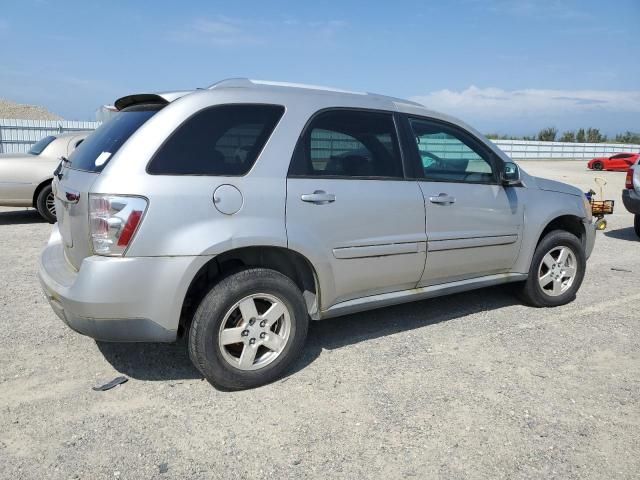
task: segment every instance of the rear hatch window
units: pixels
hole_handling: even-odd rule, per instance
[[[97,173],[101,172],[111,158],[133,133],[163,106],[157,105],[137,105],[123,110],[117,114],[111,119],[103,124],[84,140],[70,156],[71,169]]]

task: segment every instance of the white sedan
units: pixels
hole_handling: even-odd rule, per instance
[[[51,223],[56,222],[54,197],[51,185],[54,171],[60,162],[62,157],[68,157],[71,153],[91,132],[74,132],[45,137],[32,146],[28,153],[22,153],[0,154],[0,206],[32,207],[37,209],[41,216]]]

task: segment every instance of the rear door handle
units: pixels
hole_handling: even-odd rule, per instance
[[[317,204],[325,204],[334,202],[336,198],[334,194],[329,194],[322,190],[317,190],[310,194],[301,194],[301,200],[305,202]]]
[[[429,197],[430,202],[436,204],[445,205],[449,205],[455,203],[456,200],[455,197],[449,195],[445,193],[441,193],[437,196],[433,196]]]

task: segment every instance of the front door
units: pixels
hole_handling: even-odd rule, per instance
[[[516,187],[504,187],[497,181],[501,161],[478,139],[465,130],[445,122],[429,119],[410,118],[408,124],[413,150],[417,155],[422,177],[419,183],[425,201],[428,244],[425,270],[419,286],[432,285],[509,271],[516,259],[520,248],[524,211],[522,203],[518,197]]]
[[[321,306],[323,310],[339,302],[360,297],[416,287],[424,268],[426,243],[424,201],[416,180],[405,180],[393,114],[339,109],[322,112],[312,119],[298,143],[287,181],[286,222],[289,247],[305,255],[318,270],[321,284]]]

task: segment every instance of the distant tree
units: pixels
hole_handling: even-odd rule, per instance
[[[567,131],[562,134],[562,135],[559,140],[561,142],[576,142],[576,136],[575,132],[571,131]]]
[[[599,129],[591,127],[586,129],[581,128],[576,131],[565,131],[557,140],[563,142],[592,143],[600,143],[608,141],[607,135],[601,133]],[[554,141],[559,136],[556,127],[549,127],[539,131],[538,135],[528,136],[516,136],[497,133],[487,133],[486,137],[493,140],[515,140],[538,141]],[[640,133],[629,131],[617,134],[614,141],[620,143],[640,144]]]
[[[520,137],[502,134],[494,133],[489,133],[484,135],[489,139],[494,140],[518,140],[522,138]]]
[[[622,143],[640,144],[640,133],[630,132],[632,131],[627,131],[622,134],[617,134],[615,138],[615,142]]]
[[[536,138],[540,141],[548,141],[552,142],[555,141],[558,132],[556,128],[554,127],[549,127],[547,128],[541,129]]]
[[[586,141],[589,143],[601,143],[606,141],[606,136],[602,135],[599,130],[600,129],[594,128],[588,128],[586,132]]]

